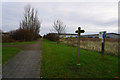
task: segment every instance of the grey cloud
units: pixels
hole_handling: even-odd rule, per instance
[[[116,31],[117,18],[116,13],[117,15],[117,8],[116,10],[117,4],[118,3],[92,3],[94,2],[86,3],[88,2],[84,3],[55,3],[49,2],[47,3],[2,3],[4,4],[3,7],[3,26],[2,26],[4,31],[8,31],[15,28],[15,29],[19,27],[19,22],[23,17],[24,10],[24,6],[28,4],[31,4],[31,6],[38,10],[40,21],[42,18],[42,25],[40,34],[45,34],[49,32],[49,28],[50,30],[52,27],[53,21],[57,19],[61,19],[67,26],[67,32],[72,33],[76,30],[78,26],[83,26],[83,28],[87,30],[90,34],[90,29],[91,31],[91,33],[96,31],[97,32],[98,32],[104,28],[105,25],[105,27],[107,26],[106,30],[110,27],[109,31],[112,31],[112,27],[114,28],[115,26],[115,30],[113,31]],[[92,30],[95,29],[97,30]],[[110,12],[112,13],[109,13]],[[89,26],[91,27],[88,27]]]

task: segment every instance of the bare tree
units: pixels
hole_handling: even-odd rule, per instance
[[[54,20],[53,31],[57,32],[58,37],[60,38],[60,34],[65,33],[66,25],[65,26],[61,20],[56,20],[55,22]],[[59,40],[58,41],[59,43]]]
[[[2,34],[2,30],[0,28],[0,34]]]
[[[34,39],[37,39],[37,37],[39,34],[41,25],[41,21],[39,21],[38,17],[38,13],[33,7],[32,9],[30,5],[28,5],[25,7],[25,11],[24,18],[20,23],[20,28],[28,31],[31,32],[32,36],[33,34]]]
[[[0,28],[0,44],[2,41],[2,30]],[[0,46],[1,48],[1,44]]]

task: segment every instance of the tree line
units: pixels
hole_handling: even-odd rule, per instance
[[[29,5],[27,5],[26,7],[25,5],[24,11],[25,9],[24,16],[23,20],[20,21],[20,25],[19,29],[15,30],[9,32],[9,36],[3,36],[3,38],[4,40],[2,41],[8,40],[8,38],[12,41],[16,40],[19,41],[29,41],[36,40],[41,37],[39,33],[40,31],[42,21],[39,20],[38,15],[38,11],[33,8]],[[59,36],[61,33],[65,33],[66,24],[65,26],[61,20],[55,20],[53,24],[53,29],[49,30],[55,33],[57,33],[57,35],[53,35],[58,38],[57,40],[59,41]]]

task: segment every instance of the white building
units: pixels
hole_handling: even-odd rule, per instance
[[[64,34],[60,34],[60,38],[64,38],[73,37],[77,37],[77,34],[73,34],[63,33]]]
[[[106,33],[106,38],[120,38],[120,34],[114,33]],[[77,37],[77,34],[72,34],[66,33],[62,33],[61,35],[60,33],[60,38],[64,38],[73,37]],[[92,38],[99,38],[99,34],[90,34],[86,35],[81,35],[81,37]],[[56,34],[57,36],[57,33],[53,33],[51,34]]]
[[[120,34],[114,33],[106,33],[106,38],[116,38],[120,38],[119,35],[120,37]],[[82,35],[82,37],[91,38],[99,38],[99,34],[91,34],[87,35]]]

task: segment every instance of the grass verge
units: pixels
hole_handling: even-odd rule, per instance
[[[10,59],[14,57],[17,53],[21,51],[20,49],[16,48],[4,47],[2,47],[2,64],[3,64],[9,60]]]
[[[57,44],[56,42],[53,42],[46,40],[43,41],[42,54],[41,69],[41,73],[40,76],[44,78],[116,78],[114,77],[118,76],[118,58],[114,56],[110,56],[105,54],[105,59],[103,60],[101,60],[101,56],[100,53],[92,51],[81,49],[80,50],[80,64],[82,65],[78,66],[76,65],[77,59],[77,48],[61,44]]]
[[[37,41],[33,41],[29,42],[12,42],[6,43],[2,43],[2,45],[10,45],[23,44],[28,44],[35,43]]]

